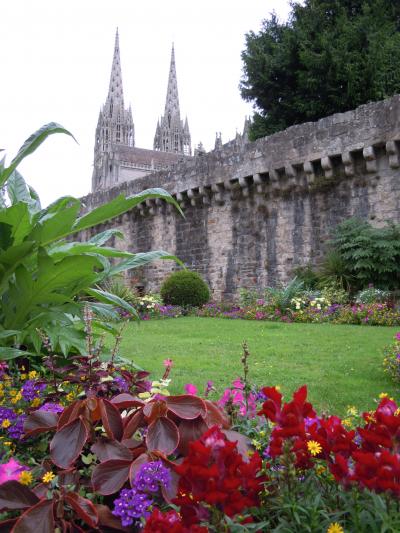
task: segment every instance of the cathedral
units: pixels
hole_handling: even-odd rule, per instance
[[[159,170],[167,169],[184,158],[191,157],[191,138],[187,119],[181,121],[177,82],[174,47],[172,46],[169,75],[164,113],[158,121],[155,131],[153,150],[135,147],[135,131],[131,108],[125,108],[123,91],[118,29],[117,28],[108,95],[106,101],[99,114],[95,137],[94,160],[94,166],[92,178],[92,192],[112,187],[122,182],[131,180]]]

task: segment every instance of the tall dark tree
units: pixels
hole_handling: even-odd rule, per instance
[[[254,103],[255,111],[250,135],[254,139],[303,122],[316,120],[327,115],[352,109],[361,104],[386,98],[400,91],[400,0],[306,0],[303,4],[295,1],[291,3],[291,12],[287,22],[281,23],[274,14],[264,21],[260,33],[249,32],[246,36],[246,46],[242,54],[244,74],[240,86],[242,97]]]

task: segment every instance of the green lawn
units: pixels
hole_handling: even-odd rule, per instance
[[[250,360],[250,380],[259,385],[280,385],[286,397],[299,386],[306,383],[309,389],[309,398],[319,408],[342,415],[349,404],[364,410],[373,408],[375,399],[382,390],[400,400],[398,390],[384,373],[382,367],[382,348],[389,344],[398,328],[317,324],[287,324],[270,322],[187,317],[176,319],[154,320],[130,324],[124,334],[120,353],[130,358],[138,365],[151,372],[152,379],[159,379],[163,372],[163,360],[170,357],[174,362],[170,392],[181,393],[185,383],[194,383],[202,391],[207,380],[213,380],[219,394],[235,378],[241,374],[241,345],[243,340],[247,341],[251,355]]]

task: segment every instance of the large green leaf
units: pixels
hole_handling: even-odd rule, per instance
[[[59,198],[47,206],[42,212],[42,216],[62,210],[69,205],[79,201],[80,204],[80,201],[74,197],[70,196],[64,196]]]
[[[61,351],[62,354],[66,356],[70,353],[73,347],[78,352],[83,354],[86,350],[85,334],[83,330],[79,330],[73,326],[65,327],[61,328],[57,326],[45,328],[45,332],[49,338],[52,348],[57,352]]]
[[[87,294],[95,298],[99,301],[105,303],[115,305],[116,307],[120,307],[126,310],[138,318],[138,315],[135,308],[118,296],[116,295],[100,289],[89,288],[86,291]]]
[[[122,238],[124,237],[123,233],[119,230],[115,229],[108,229],[102,232],[101,232],[90,238],[88,242],[94,244],[96,244],[100,246],[106,243],[109,239],[113,237]]]
[[[155,260],[162,259],[172,260],[183,266],[183,263],[175,256],[165,251],[160,250],[134,254],[133,257],[122,261],[119,263],[111,267],[109,275],[113,276],[123,271],[143,266]]]
[[[6,288],[7,284],[12,277],[17,266],[27,258],[35,247],[35,243],[31,241],[26,241],[18,245],[9,247],[6,251],[0,251],[0,298]]]
[[[19,202],[4,210],[0,210],[0,223],[6,223],[13,227],[11,234],[13,238],[13,244],[16,245],[21,243],[30,232],[32,228],[31,218],[28,205],[24,202]]]
[[[15,170],[10,176],[7,183],[7,193],[10,201],[12,205],[20,202],[31,203],[32,200],[29,189],[24,179],[18,171],[19,170]]]
[[[63,133],[68,135],[75,139],[71,133],[62,126],[53,122],[43,126],[28,138],[24,143],[12,161],[9,167],[4,168],[0,177],[0,187],[4,185],[10,176],[22,160],[36,150],[48,136],[57,133]]]
[[[80,207],[80,203],[77,199],[70,203],[58,211],[47,213],[41,217],[33,231],[31,238],[37,241],[41,246],[45,246],[61,238],[70,231],[76,220]]]
[[[0,360],[4,360],[2,361],[14,359],[20,357],[26,357],[33,354],[29,352],[10,347],[0,347]]]
[[[31,241],[25,241],[20,244],[13,246],[9,247],[6,251],[0,251],[0,264],[11,266],[15,269],[19,262],[22,260],[31,252],[35,245],[35,242]]]
[[[126,252],[111,248],[88,243],[74,242],[65,243],[64,241],[60,244],[53,245],[48,251],[48,253],[55,261],[65,256],[72,255],[89,254],[98,254],[107,257],[121,257],[128,258],[132,256],[131,252]]]
[[[6,315],[5,323],[7,328],[20,327],[34,308],[41,304],[49,305],[63,303],[70,300],[72,296],[84,288],[96,282],[98,277],[95,269],[103,266],[95,256],[89,256],[67,257],[57,263],[53,262],[51,258],[46,255],[40,255],[38,269],[35,280],[29,271],[21,264],[16,270],[15,277],[15,283],[11,289],[7,304],[3,308]]]
[[[7,182],[7,194],[12,205],[13,205],[19,202],[24,202],[29,205],[29,209],[31,214],[37,213],[41,211],[41,206],[39,197],[35,190],[27,184],[22,176],[18,171],[19,170],[15,170],[10,176]]]
[[[108,203],[94,209],[90,212],[79,219],[73,229],[76,232],[98,225],[124,213],[133,208],[140,203],[148,199],[153,199],[160,198],[175,206],[179,212],[183,215],[179,205],[173,197],[166,191],[160,188],[154,188],[145,190],[133,196],[127,198],[122,194],[117,197]]]

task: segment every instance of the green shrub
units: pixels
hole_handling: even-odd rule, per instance
[[[311,265],[307,265],[305,266],[298,266],[293,269],[293,274],[298,280],[303,282],[305,289],[315,289],[320,279],[319,274],[313,269]]]
[[[241,307],[244,307],[255,304],[259,296],[257,292],[257,291],[251,289],[241,288],[239,290],[239,303]]]
[[[320,295],[332,304],[347,304],[349,301],[349,293],[345,291],[338,281],[331,281],[330,283],[326,283],[325,285],[320,287]]]
[[[267,305],[271,305],[280,310],[280,312],[285,313],[292,305],[292,300],[299,296],[303,294],[304,290],[304,285],[303,281],[295,277],[286,285],[281,285],[275,288],[273,287],[267,287],[265,290],[265,300]]]
[[[376,288],[370,285],[369,287],[357,293],[356,298],[356,303],[366,304],[379,303],[387,302],[390,297],[390,292],[381,290]]]
[[[332,243],[335,251],[338,253],[344,264],[344,274],[353,277],[352,290],[360,290],[372,283],[375,287],[386,290],[394,290],[399,287],[400,279],[400,226],[389,222],[384,228],[373,228],[368,222],[354,218],[345,221],[337,226]]]
[[[200,276],[199,274],[186,270],[182,270],[173,273],[163,282],[160,293],[164,303],[168,305],[193,306],[198,307],[205,304],[209,301],[210,295],[209,289],[207,285]]]

